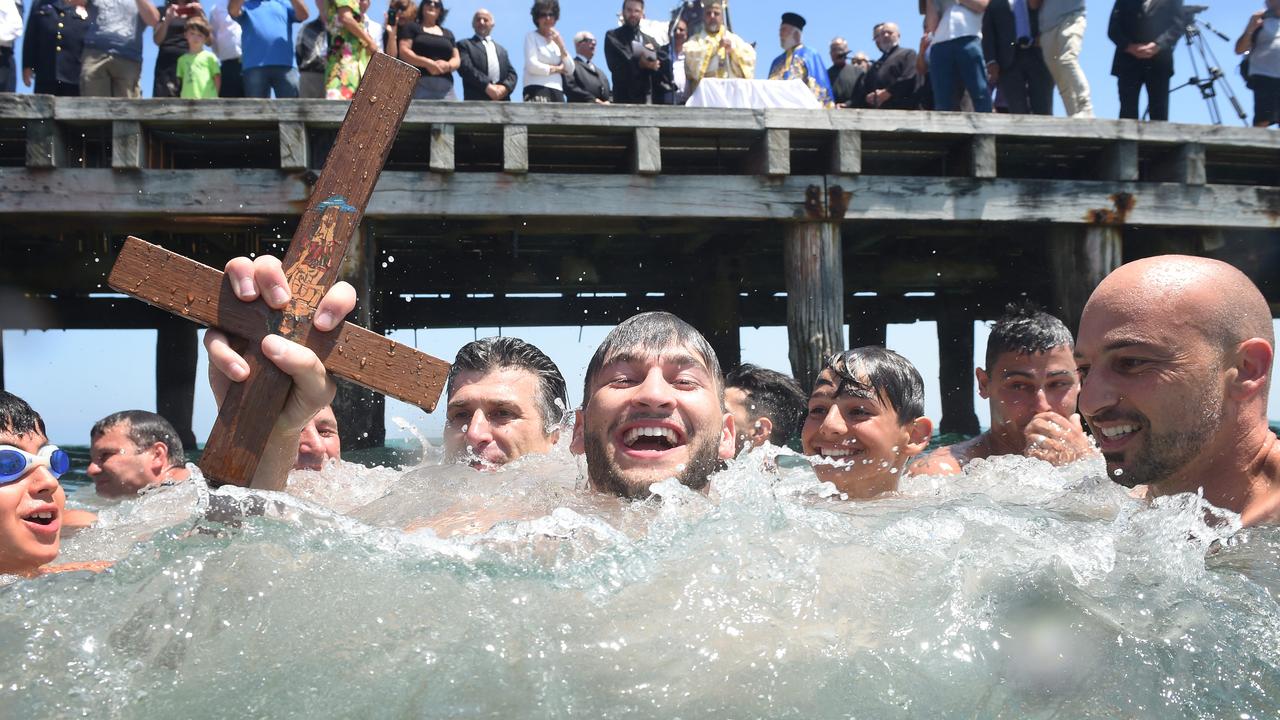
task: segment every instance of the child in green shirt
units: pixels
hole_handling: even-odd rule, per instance
[[[206,48],[206,44],[211,41],[212,33],[210,26],[203,18],[197,16],[187,19],[184,34],[190,50],[178,60],[177,73],[181,83],[181,98],[218,98],[220,86],[220,64],[216,56]]]

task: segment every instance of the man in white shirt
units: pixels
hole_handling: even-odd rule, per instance
[[[17,0],[0,0],[0,92],[15,92],[17,75],[14,53],[14,46],[17,38],[21,36],[23,31],[23,9],[21,3]]]
[[[221,70],[221,83],[219,89],[219,98],[238,98],[244,96],[242,76],[241,55],[241,25],[229,16],[226,0],[214,0],[209,13],[209,18],[213,36],[212,49],[220,62]]]

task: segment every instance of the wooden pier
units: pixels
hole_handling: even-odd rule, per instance
[[[1181,252],[1219,257],[1251,274],[1280,316],[1280,134],[1264,130],[1124,121],[891,111],[769,111],[414,102],[375,191],[346,273],[362,294],[358,323],[374,329],[612,324],[640,310],[667,308],[705,331],[727,366],[737,362],[741,326],[788,325],[793,372],[805,383],[824,352],[838,348],[846,323],[852,345],[883,342],[887,323],[937,320],[941,353],[944,431],[973,431],[972,322],[998,316],[1006,302],[1030,296],[1074,324],[1093,284],[1122,261],[1156,253]],[[104,275],[125,234],[134,234],[219,267],[233,254],[279,252],[288,241],[347,107],[320,100],[260,101],[128,100],[5,96],[0,101],[0,328],[156,328],[159,411],[188,430],[196,353],[194,328],[105,291]],[[352,391],[345,399],[344,434],[382,441],[381,401]]]

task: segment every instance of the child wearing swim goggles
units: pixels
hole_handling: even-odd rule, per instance
[[[43,571],[58,555],[65,512],[65,494],[57,479],[70,468],[70,462],[66,453],[48,442],[43,421],[26,402],[10,393],[0,390],[0,574],[32,575]]]

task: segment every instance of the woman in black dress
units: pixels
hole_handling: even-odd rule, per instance
[[[419,8],[417,22],[401,24],[397,35],[398,55],[400,60],[419,68],[422,74],[414,93],[414,99],[456,100],[453,72],[460,66],[460,56],[455,44],[454,35],[441,25],[448,13],[440,0],[423,0]]]

